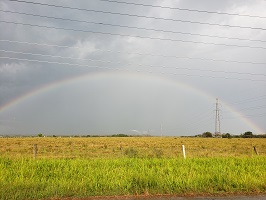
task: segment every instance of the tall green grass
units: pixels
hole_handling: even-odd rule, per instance
[[[0,158],[0,200],[21,199],[37,199],[59,197],[68,197],[72,196],[79,197],[102,195],[163,194],[208,193],[212,194],[241,192],[245,193],[266,192],[266,157],[254,157],[250,158],[199,158],[189,159],[145,158],[90,159],[41,159],[37,160],[29,159],[18,159]]]

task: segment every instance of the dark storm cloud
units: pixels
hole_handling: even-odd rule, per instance
[[[1,20],[78,30],[84,30],[80,31],[61,30],[1,23],[0,39],[5,40],[38,43],[39,45],[5,42],[0,43],[1,50],[57,56],[57,57],[23,54],[0,51],[0,56],[43,61],[47,61],[51,63],[34,62],[23,60],[15,60],[4,58],[0,58],[0,106],[32,90],[54,82],[88,73],[109,71],[113,69],[122,69],[136,71],[150,71],[155,72],[160,76],[173,79],[199,88],[212,96],[220,98],[227,102],[236,102],[253,97],[265,95],[265,82],[229,80],[224,78],[265,80],[265,76],[253,75],[249,74],[266,74],[265,65],[240,64],[227,62],[202,61],[190,59],[179,59],[168,57],[149,56],[141,54],[158,54],[226,60],[235,60],[266,63],[265,49],[244,48],[158,40],[85,32],[89,31],[162,38],[166,39],[185,40],[227,44],[265,47],[265,43],[205,37],[145,30],[124,28],[115,26],[106,26],[90,23],[82,23],[64,20],[59,20],[0,12]],[[227,28],[219,26],[213,26],[143,18],[106,14],[98,12],[91,12],[7,1],[2,0],[0,4],[0,8],[4,10],[50,16],[61,18],[100,23],[105,23],[144,28],[186,32],[200,34],[261,40],[266,40],[266,31],[251,29]],[[225,15],[211,14],[145,7],[95,1],[46,1],[41,3],[62,5],[70,7],[83,8],[94,10],[139,15],[151,16],[170,19],[177,19],[213,23],[266,28],[265,19]],[[162,6],[177,7],[220,12],[236,13],[263,16],[264,12],[265,2],[261,1],[205,1],[148,1],[144,3]],[[257,116],[261,113],[265,113],[265,109],[259,110],[245,110],[245,108],[263,105],[263,101],[259,102],[251,101],[249,105],[242,106],[246,115]],[[141,113],[146,117],[162,102],[167,102],[163,96],[157,97],[151,110]],[[252,118],[265,132],[265,117]],[[173,126],[176,116],[166,117],[169,126]],[[132,127],[130,122],[123,122],[128,125],[122,130],[134,130],[139,127]],[[159,123],[157,119],[150,117],[150,127],[154,126]],[[120,108],[114,117],[119,120],[123,112]],[[98,81],[95,90],[90,91],[92,95],[97,95],[97,87],[102,85]],[[79,48],[67,48],[43,45],[39,44],[46,44]],[[86,65],[91,67],[69,65],[60,65],[59,63]],[[95,123],[93,130],[97,132],[100,122]],[[224,70],[248,74],[228,73],[223,73]],[[107,118],[105,124],[113,122],[111,118]],[[94,114],[102,116],[99,111],[94,110]],[[200,103],[195,101],[196,107],[201,108]],[[111,98],[112,94],[106,94],[105,98]],[[45,132],[45,125],[39,125]],[[92,66],[104,67],[109,69],[96,68]],[[114,93],[120,91],[118,85]],[[106,103],[106,109],[112,104]],[[109,132],[102,127],[102,132]],[[227,130],[235,130],[232,126]],[[101,108],[101,102],[96,105]],[[242,130],[240,125],[236,130]],[[135,86],[132,91],[138,90]],[[125,102],[131,102],[128,98]],[[146,120],[142,119],[143,125]],[[200,109],[194,112],[201,112]]]

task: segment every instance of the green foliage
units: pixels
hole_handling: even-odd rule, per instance
[[[244,138],[252,138],[254,136],[252,132],[250,131],[245,132],[242,136]]]
[[[130,137],[128,135],[124,134],[115,134],[110,137]]]
[[[227,134],[222,134],[222,138],[232,138],[232,137],[230,133],[225,133]]]
[[[65,197],[75,197],[121,195],[150,194],[172,194],[181,195],[186,193],[193,194],[207,193],[211,194],[232,193],[250,193],[254,192],[261,193],[266,193],[266,170],[265,165],[266,161],[266,157],[254,157],[252,158],[207,158],[181,159],[151,158],[147,159],[139,158],[99,159],[42,159],[38,160],[28,159],[16,159],[0,158],[0,199],[5,200],[14,199],[18,200],[31,199],[55,199]]]
[[[43,135],[44,134],[40,133],[36,135],[39,137],[43,137]]]
[[[19,200],[26,199],[59,199],[63,197],[81,197],[103,195],[166,194],[200,194],[204,193],[215,194],[250,193],[254,192],[261,193],[266,192],[266,164],[265,139],[231,138],[233,139],[209,138],[150,137],[128,137],[124,138],[114,137],[80,138],[47,137],[43,138],[34,137],[30,138],[0,138],[0,200],[15,199]],[[181,148],[182,143],[186,146],[187,160],[183,160]],[[32,149],[34,143],[38,145],[38,152],[34,161]],[[254,154],[254,145],[259,155]]]
[[[163,156],[163,150],[162,149],[158,149],[157,148],[153,149],[153,151],[154,157],[158,158],[162,158]]]
[[[138,150],[134,148],[131,147],[131,148],[126,149],[125,151],[125,155],[129,157],[130,158],[134,158],[138,157]]]
[[[210,132],[204,132],[203,134],[202,132],[202,137],[213,137],[212,133]]]
[[[239,135],[235,135],[228,133],[222,134],[222,138],[266,138],[266,134],[262,134],[256,135],[251,132],[252,131],[248,131],[244,133]],[[209,132],[204,132],[203,134],[199,134],[194,136],[195,137],[213,137],[213,135]]]

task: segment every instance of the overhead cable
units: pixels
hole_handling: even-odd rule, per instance
[[[257,117],[255,118],[265,117],[266,115],[266,113],[261,113],[259,114],[255,114],[251,115],[253,114],[249,115],[238,115],[234,117],[226,117],[222,119],[226,119],[224,120],[229,119],[230,119],[242,117],[247,118],[252,118]]]
[[[97,68],[111,70],[116,70],[123,71],[144,73],[159,74],[169,75],[182,76],[197,77],[206,78],[223,79],[230,80],[247,81],[262,82],[266,82],[266,80],[259,79],[255,79],[237,78],[227,77],[221,76],[223,77],[215,76],[197,75],[188,74],[174,73],[156,72],[151,71],[135,70],[131,70],[124,68],[116,68],[100,66],[91,66],[84,64],[76,64],[63,62],[59,62],[42,60],[27,59],[21,58],[17,58],[5,56],[1,56],[0,58],[4,59],[15,60],[33,62],[44,63],[61,65],[76,66],[80,67]]]
[[[157,29],[141,27],[130,26],[126,25],[114,24],[98,22],[91,21],[81,20],[66,18],[56,17],[44,15],[35,14],[22,12],[11,11],[5,10],[1,10],[0,8],[0,12],[10,13],[15,14],[25,15],[30,16],[43,18],[60,20],[67,21],[78,22],[83,23],[100,25],[107,26],[119,27],[133,29],[143,30],[147,31],[151,31],[160,32],[177,34],[188,35],[198,36],[205,37],[217,38],[226,39],[239,40],[243,41],[262,42],[266,42],[266,40],[259,40],[242,38],[234,37],[217,36],[213,35],[201,34],[185,32],[168,30]]]
[[[221,62],[232,63],[243,64],[262,65],[266,65],[266,63],[260,62],[243,61],[231,60],[216,59],[204,58],[195,57],[177,56],[173,55],[157,54],[146,53],[132,52],[121,51],[115,50],[117,51],[105,49],[95,49],[94,47],[93,51],[112,52],[110,53],[125,54],[143,56],[160,57],[169,58],[181,59],[196,60],[204,61]],[[62,48],[83,49],[87,49],[89,48],[83,47],[74,46],[60,45],[51,44],[41,43],[28,42],[22,41],[10,40],[0,39],[0,42],[4,42],[22,44],[32,45],[43,46],[53,47]]]
[[[81,32],[98,34],[107,35],[117,36],[124,37],[131,37],[145,39],[157,40],[164,41],[176,42],[189,43],[199,44],[210,45],[224,46],[231,47],[247,48],[258,49],[266,49],[266,47],[256,46],[241,45],[229,44],[218,43],[206,42],[192,41],[188,40],[174,39],[167,38],[151,37],[135,35],[122,34],[118,33],[114,33],[97,31],[85,30],[68,28],[58,27],[48,26],[33,24],[17,22],[10,21],[0,20],[0,22],[4,23],[20,25],[27,26],[43,28],[53,29],[70,31]]]
[[[259,109],[266,108],[266,105],[261,105],[259,106],[251,107],[240,109],[239,108],[240,111],[245,110],[255,110]]]
[[[217,26],[226,27],[237,28],[248,29],[261,30],[265,31],[266,29],[266,28],[259,27],[241,26],[234,25],[218,24],[203,22],[198,21],[194,21],[175,19],[169,18],[157,17],[141,15],[124,13],[107,11],[98,10],[92,9],[80,8],[67,6],[51,4],[35,2],[19,0],[7,0],[10,1],[22,3],[33,4],[37,5],[53,7],[67,9],[83,11],[91,12],[108,14],[124,16],[134,17],[152,19],[168,21],[171,21],[185,23],[189,23],[205,25]]]
[[[191,9],[185,8],[173,7],[167,6],[163,6],[147,4],[139,3],[127,2],[112,0],[97,0],[100,1],[109,2],[113,3],[124,4],[138,6],[151,7],[155,8],[159,8],[175,10],[185,11],[192,12],[204,13],[215,14],[223,15],[236,16],[244,17],[259,18],[266,18],[266,16],[249,15],[245,14],[232,13],[224,12],[211,11],[205,10]]]
[[[263,96],[254,97],[247,99],[243,99],[240,101],[236,101],[231,104],[243,104],[256,101],[260,101],[266,99],[266,95],[261,95]]]
[[[128,66],[128,65],[132,66],[132,65],[136,66],[145,67],[155,68],[159,68],[176,69],[181,70],[200,71],[205,72],[222,73],[235,74],[242,75],[261,76],[266,76],[266,74],[260,74],[250,73],[240,72],[228,71],[214,70],[200,69],[196,69],[184,67],[173,67],[165,66],[151,65],[147,65],[131,63],[127,63],[126,65]],[[0,49],[0,52],[10,53],[28,55],[39,56],[55,58],[66,59],[76,60],[87,61],[101,62],[105,63],[118,64],[124,64],[121,62],[117,62],[105,60],[93,59],[84,59],[72,57],[58,56],[46,54],[32,53],[23,52],[4,50]]]

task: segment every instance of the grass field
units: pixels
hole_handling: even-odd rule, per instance
[[[15,199],[39,199],[61,197],[80,197],[102,195],[129,195],[174,194],[178,195],[191,194],[203,194],[266,193],[266,139],[246,139],[184,138],[165,137],[135,138],[103,138],[0,138],[0,200]],[[187,159],[182,159],[181,144],[186,145]],[[33,143],[38,145],[37,157],[33,160]],[[254,153],[253,146],[256,146],[259,155]]]
[[[70,138],[63,138],[43,137],[41,138],[36,137],[32,138],[0,138],[0,155],[9,158],[33,158],[33,145],[37,144],[38,149],[37,156],[39,158],[119,158],[124,156],[131,157],[152,158],[150,157],[181,158],[182,156],[182,150],[181,146],[185,144],[187,156],[191,158],[206,157],[249,157],[254,155],[254,147],[255,145],[259,155],[266,156],[266,139],[260,138],[259,139],[253,138],[248,139],[244,138],[223,139],[219,138],[186,138],[164,137],[126,137],[122,138],[114,137]]]

